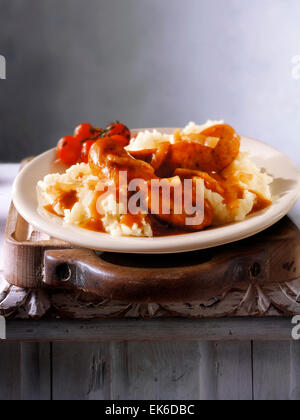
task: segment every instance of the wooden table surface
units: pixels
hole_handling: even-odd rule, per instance
[[[221,400],[300,399],[300,343],[291,339],[292,324],[290,318],[264,319],[247,319],[193,320],[133,320],[65,321],[21,321],[13,320],[7,322],[7,341],[0,342],[0,399],[42,399],[46,400],[73,399],[112,399],[116,400],[137,399],[171,399]],[[0,249],[10,198],[11,186],[19,165],[0,165]],[[300,203],[289,214],[300,229]],[[0,270],[4,262],[0,256]]]

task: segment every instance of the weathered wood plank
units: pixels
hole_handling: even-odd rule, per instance
[[[290,352],[291,360],[290,367],[291,365],[290,374],[291,374],[290,379],[290,400],[296,400],[296,401],[300,400],[300,342],[296,341],[290,343]]]
[[[198,365],[200,382],[200,392],[199,396],[200,400],[252,400],[252,371],[251,342],[239,343],[221,342],[217,343],[207,342],[199,343],[200,355],[200,360]]]
[[[254,399],[257,400],[300,400],[300,342],[282,343],[255,343],[253,349]]]
[[[21,400],[21,373],[20,369],[21,351],[21,347],[19,343],[14,343],[0,342],[0,400]]]
[[[253,346],[253,357],[254,399],[257,400],[284,400],[289,399],[290,393],[290,343],[257,343],[255,342]]]
[[[110,399],[110,367],[109,344],[79,343],[57,343],[53,345],[53,400],[97,400]]]
[[[199,378],[197,366],[200,358],[198,343],[179,343],[175,342],[161,343],[147,343],[129,342],[131,343],[117,344],[117,348],[112,349],[111,373],[112,377],[111,390],[112,388],[112,399],[127,400],[129,399],[140,400],[148,399],[153,400],[185,400],[198,398],[199,394]]]
[[[141,399],[160,400],[187,400],[191,399],[202,400],[252,400],[252,392],[251,343],[226,343],[198,342],[182,343],[177,342],[159,343],[146,343],[131,342],[111,344],[111,397],[115,400]]]
[[[128,342],[111,342],[110,345],[110,358],[111,380],[111,400],[124,400],[128,399],[128,392],[130,380],[129,378],[128,363]]]
[[[158,400],[182,400],[195,399],[228,400],[252,399],[251,343],[183,343],[174,342],[154,343],[124,342],[107,345],[87,344],[54,344],[53,351],[53,399],[84,399],[141,400],[145,399]]]
[[[42,343],[31,344],[27,343],[9,343],[4,341],[0,343],[0,400],[50,400],[51,396],[51,381],[50,368],[51,364],[50,355],[50,344]]]
[[[210,389],[206,387],[205,375],[203,373],[202,382],[202,399],[223,400],[252,400],[252,353],[251,342],[247,342],[243,343],[213,343],[214,349],[214,363],[210,366],[216,379],[215,382],[216,387],[214,395],[204,395]]]
[[[144,320],[124,319],[93,320],[89,321],[71,320],[45,320],[41,321],[29,320],[11,320],[7,322],[7,341],[42,342],[72,341],[79,342],[111,342],[134,341],[253,341],[291,341],[291,318],[242,318],[227,318],[223,319],[191,320],[185,319]]]
[[[50,343],[21,343],[21,400],[51,400],[51,360]]]

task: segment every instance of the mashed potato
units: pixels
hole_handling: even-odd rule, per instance
[[[95,216],[95,204],[99,195],[99,191],[103,191],[103,182],[93,175],[88,164],[83,163],[72,166],[63,174],[50,174],[37,184],[40,211],[45,215],[50,207],[54,213],[63,218],[65,223],[82,226]],[[205,188],[205,197],[213,207],[214,213],[213,225],[220,225],[244,220],[254,209],[258,196],[267,201],[272,201],[270,185],[273,181],[272,177],[264,173],[252,162],[247,153],[240,153],[236,160],[221,173],[222,177],[244,190],[243,197],[238,200],[238,204],[233,208],[229,208],[220,194]],[[153,233],[151,225],[146,214],[140,214],[138,223],[134,223],[129,226],[124,222],[122,217],[126,209],[122,208],[122,204],[117,203],[113,194],[106,194],[101,201],[102,213],[101,219],[104,231],[114,236],[152,237]],[[174,143],[174,135],[166,135],[155,130],[141,132],[132,140],[126,150],[131,151],[157,148],[159,144],[166,142]],[[191,122],[181,131],[185,135],[200,133],[205,129],[213,125],[224,123],[219,121],[209,121],[201,126]],[[70,206],[64,206],[59,198],[68,194],[74,197],[74,203]]]
[[[244,220],[246,217],[253,209],[258,195],[267,201],[272,201],[270,185],[273,181],[272,177],[261,172],[259,168],[250,160],[247,153],[240,153],[236,160],[222,172],[222,176],[227,179],[234,179],[234,183],[244,189],[244,198],[238,200],[238,207],[233,209],[230,211],[225,204],[222,196],[207,189],[205,195],[212,205],[215,213],[214,222],[215,225],[225,224]]]
[[[39,207],[39,211],[44,215],[48,206],[51,206],[55,214],[63,218],[65,223],[81,226],[94,217],[95,207],[95,202],[97,197],[97,193],[102,190],[102,182],[96,177],[92,175],[90,168],[88,164],[81,163],[73,166],[67,170],[64,174],[51,174],[46,176],[43,181],[41,181],[37,184]],[[139,226],[135,223],[130,227],[122,222],[122,215],[126,210],[116,202],[114,195],[106,195],[101,202],[104,213],[102,219],[102,223],[105,231],[113,236],[123,236],[152,237],[153,235],[151,226],[147,221],[146,215],[141,215]],[[77,201],[71,209],[63,207],[59,198],[65,194],[72,192],[76,192]]]
[[[172,143],[174,142],[173,135],[163,134],[159,132],[156,130],[151,131],[145,130],[147,131],[138,133],[137,137],[130,142],[129,146],[127,146],[126,150],[131,151],[150,149],[154,149],[158,147],[161,143],[168,142]]]

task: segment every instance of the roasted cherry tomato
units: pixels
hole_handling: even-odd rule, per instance
[[[126,145],[128,145],[130,141],[131,137],[131,133],[128,127],[125,125],[118,122],[110,124],[107,128],[106,128],[108,136],[112,136],[117,135],[124,137],[126,139],[127,143]]]
[[[79,140],[71,136],[66,136],[59,141],[57,147],[57,156],[61,161],[67,165],[73,165],[77,163],[80,159],[81,148],[81,144]]]
[[[94,135],[94,130],[92,126],[90,124],[86,123],[83,123],[76,127],[76,128],[74,132],[74,137],[80,141],[85,140]]]
[[[89,152],[91,148],[95,142],[95,140],[88,140],[84,142],[81,151],[81,158],[82,162],[87,163],[88,163],[89,159]]]

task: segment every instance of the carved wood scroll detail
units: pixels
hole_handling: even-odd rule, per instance
[[[113,301],[102,299],[97,296],[81,292],[54,290],[42,290],[24,289],[9,285],[4,278],[0,278],[0,314],[5,317],[16,318],[29,318],[40,319],[46,316],[51,317],[82,319],[109,318],[157,318],[174,317],[197,318],[241,317],[250,316],[290,316],[300,314],[300,279],[286,283],[262,286],[252,284],[242,285],[210,300],[201,302],[157,304],[155,303],[141,304]]]

